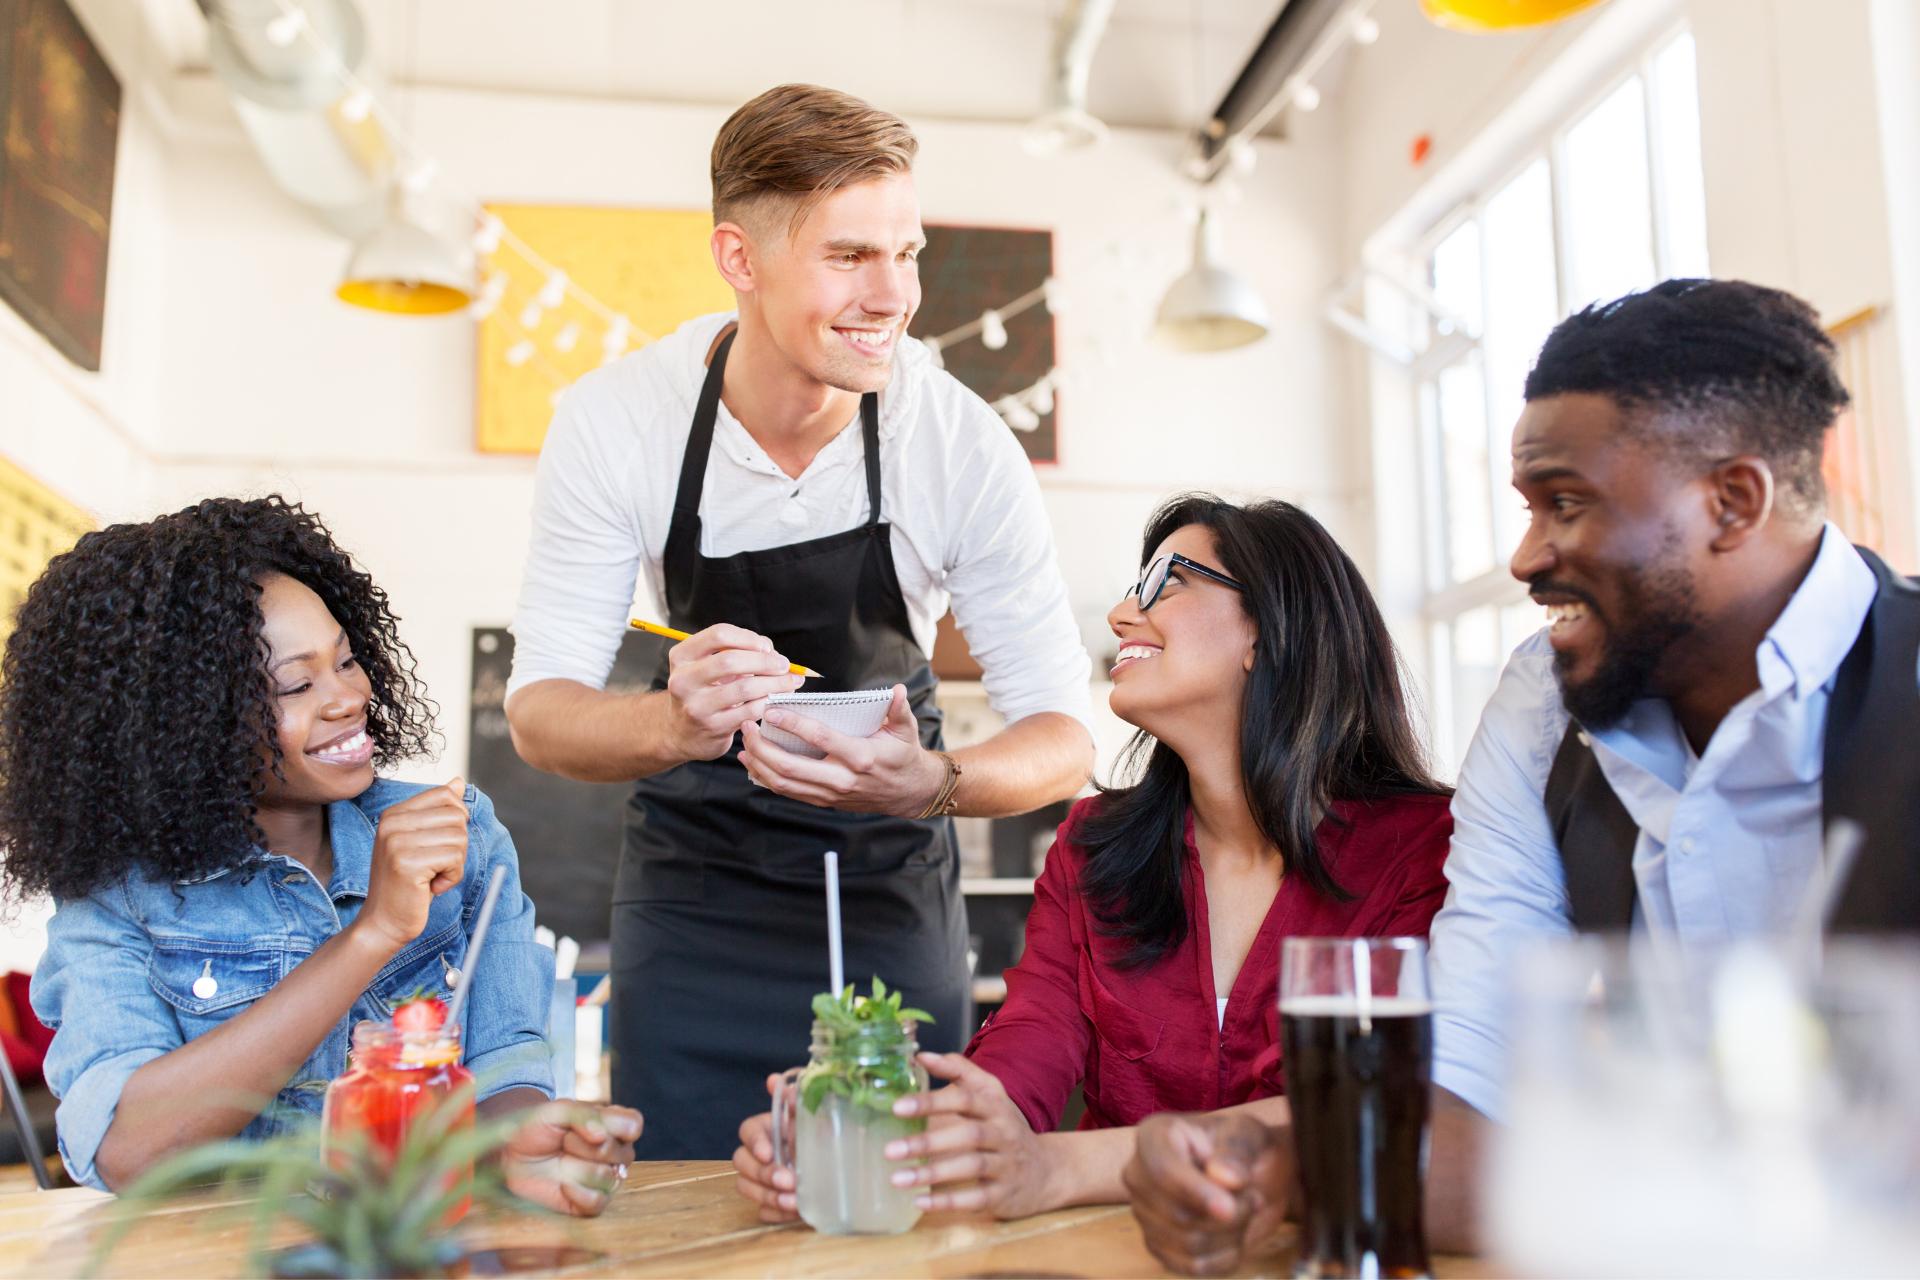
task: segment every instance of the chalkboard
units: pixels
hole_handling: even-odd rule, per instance
[[[525,890],[535,903],[539,923],[585,943],[607,940],[613,889],[631,784],[582,783],[539,771],[522,761],[512,745],[503,704],[515,643],[505,628],[475,628],[472,639],[472,690],[468,779],[491,797],[499,817],[514,837]],[[638,692],[649,687],[669,641],[631,631],[624,638],[607,686],[613,692]]]

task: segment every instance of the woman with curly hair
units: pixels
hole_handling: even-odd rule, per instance
[[[447,992],[459,978],[482,893],[497,867],[505,884],[464,1016],[463,1060],[479,1081],[482,1116],[542,1105],[553,1094],[546,1027],[552,955],[533,940],[533,906],[520,890],[515,849],[486,797],[460,781],[425,787],[378,777],[375,767],[426,753],[434,716],[384,593],[335,543],[317,516],[277,498],[212,499],[159,519],[92,532],[51,563],[24,600],[0,670],[0,875],[13,902],[51,893],[57,907],[31,991],[35,1011],[56,1033],[46,1060],[64,1163],[80,1183],[118,1189],[170,1154],[214,1139],[269,1136],[317,1116],[324,1084],[345,1069],[353,1025],[387,1018],[410,992]],[[503,1155],[513,1189],[563,1212],[599,1213],[640,1131],[640,1116],[624,1108],[532,1110]]]

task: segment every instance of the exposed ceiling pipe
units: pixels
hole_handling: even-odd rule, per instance
[[[344,110],[334,59],[364,79],[367,48],[365,25],[352,0],[300,0],[307,29],[288,39],[287,12],[279,0],[196,0],[209,23],[209,54],[214,72],[228,91],[240,120],[271,176],[282,188],[340,234],[356,239],[384,221],[395,157],[382,129],[362,113]]]
[[[1087,94],[1092,60],[1115,7],[1115,0],[1072,0],[1057,27],[1048,110],[1029,125],[1022,143],[1031,154],[1044,155],[1096,145],[1106,137],[1107,127],[1087,110]]]
[[[1196,137],[1190,176],[1203,183],[1213,180],[1226,165],[1235,144],[1258,135],[1282,110],[1311,91],[1311,78],[1347,37],[1368,6],[1365,0],[1284,0],[1278,14]]]

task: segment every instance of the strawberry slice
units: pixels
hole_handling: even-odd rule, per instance
[[[437,1033],[445,1024],[448,1012],[446,1003],[423,988],[403,998],[395,1005],[392,1021],[395,1030],[404,1033]]]

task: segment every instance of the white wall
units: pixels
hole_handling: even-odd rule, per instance
[[[170,278],[193,286],[142,339],[159,345],[157,510],[209,493],[283,491],[316,507],[391,594],[443,716],[448,761],[421,774],[464,768],[471,627],[507,621],[520,581],[533,460],[477,456],[472,450],[473,333],[467,318],[400,319],[351,310],[330,296],[346,248],[278,194],[235,132],[224,142],[207,126],[221,111],[192,86],[174,96],[196,127],[167,156],[166,255]],[[1338,154],[1331,134],[1262,147],[1261,162],[1223,218],[1228,256],[1260,285],[1275,313],[1276,333],[1258,346],[1219,356],[1179,356],[1147,346],[1143,335],[1162,286],[1184,267],[1188,241],[1173,135],[1118,131],[1101,150],[1048,163],[1026,156],[1014,126],[915,122],[923,144],[918,174],[927,219],[1051,227],[1066,303],[1057,325],[1066,382],[1060,395],[1063,464],[1040,471],[1077,614],[1098,654],[1105,647],[1100,619],[1131,575],[1144,516],[1162,496],[1187,486],[1300,500],[1346,536],[1365,487],[1347,433],[1327,430],[1344,408],[1328,363],[1344,356],[1316,316],[1336,269]],[[423,90],[409,104],[416,133],[443,170],[486,199],[692,207],[706,204],[706,155],[723,109]]]

